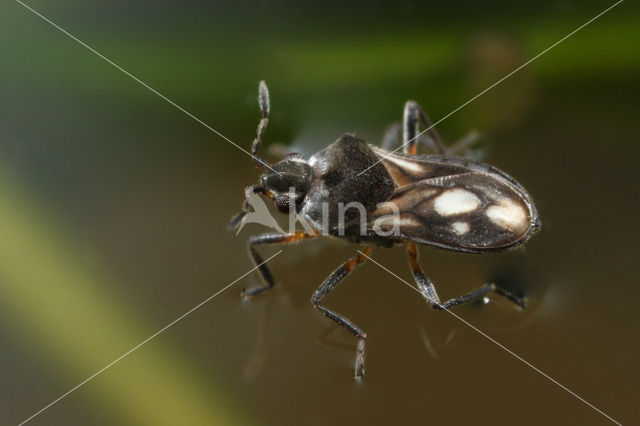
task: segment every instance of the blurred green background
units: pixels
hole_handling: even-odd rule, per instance
[[[238,237],[224,229],[230,217],[239,210],[244,186],[256,182],[258,171],[247,156],[12,0],[0,5],[0,424],[17,424],[251,268],[245,248],[248,235],[265,231],[249,224]],[[254,273],[31,421],[41,425],[323,424],[607,424],[602,416],[446,313],[432,311],[417,294],[369,262],[328,297],[327,304],[359,324],[368,334],[367,378],[359,385],[351,378],[355,340],[313,309],[308,300],[317,285],[358,247],[333,241],[315,240],[287,249],[270,263],[279,284],[274,291],[247,303],[239,298],[240,289],[258,283]],[[309,155],[350,130],[377,144],[388,124],[400,120],[404,101],[415,98],[436,121],[612,4],[604,1],[500,2],[219,2],[30,0],[26,3],[248,150],[259,117],[256,100],[258,80],[268,80],[273,112],[264,150],[279,143]],[[637,306],[640,294],[637,264],[640,109],[640,7],[627,0],[438,126],[442,138],[451,142],[475,128],[482,132],[484,159],[516,177],[535,197],[545,228],[521,251],[476,257],[422,249],[422,264],[446,299],[491,280],[527,294],[531,306],[522,312],[496,297],[487,305],[458,307],[455,312],[623,424],[639,419]],[[403,248],[375,250],[373,258],[411,282]]]

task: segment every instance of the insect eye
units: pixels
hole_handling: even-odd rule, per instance
[[[277,210],[282,213],[284,214],[288,214],[289,212],[290,197],[287,195],[281,195],[274,198],[274,204]]]

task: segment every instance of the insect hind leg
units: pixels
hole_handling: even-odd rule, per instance
[[[446,149],[430,121],[418,103],[414,101],[407,101],[404,108],[403,125],[403,150],[405,154],[413,155],[417,154],[417,147],[420,140],[425,140],[420,137],[426,135],[426,142],[436,153],[441,154],[446,153]],[[419,131],[421,125],[425,130],[422,133]]]
[[[449,155],[462,155],[479,139],[480,135],[476,130],[471,130],[464,137],[460,139],[451,146],[446,147],[446,153]]]
[[[359,339],[356,356],[355,365],[355,375],[356,379],[360,379],[364,376],[365,344],[366,333],[352,322],[343,316],[327,308],[320,304],[324,297],[332,291],[338,283],[358,265],[366,260],[372,250],[369,246],[363,254],[359,254],[347,261],[338,268],[319,286],[312,296],[311,301],[316,308],[324,315],[331,319],[346,329]]]
[[[490,292],[494,292],[508,299],[522,308],[526,308],[526,301],[523,299],[503,289],[498,287],[493,283],[486,284],[475,290],[464,295],[441,302],[438,296],[433,282],[423,273],[418,261],[418,250],[416,244],[412,242],[407,243],[410,264],[414,278],[423,296],[434,309],[447,309],[476,299]]]
[[[497,286],[493,283],[485,284],[479,288],[467,294],[449,300],[443,303],[439,308],[446,309],[474,300],[488,293],[493,292],[501,295],[524,309],[526,306],[526,301],[523,299]]]
[[[382,142],[381,146],[384,150],[389,151],[397,144],[399,140],[398,136],[401,128],[400,124],[396,122],[390,125],[385,132]]]

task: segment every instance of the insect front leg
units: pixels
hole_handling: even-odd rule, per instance
[[[415,243],[409,242],[407,244],[410,263],[414,278],[421,292],[429,304],[435,309],[447,309],[476,299],[488,293],[493,292],[499,294],[508,299],[522,308],[526,308],[526,303],[524,299],[520,298],[505,290],[498,287],[493,283],[487,284],[467,294],[442,302],[440,301],[433,283],[423,272],[418,262],[418,250]]]
[[[259,254],[255,248],[256,245],[267,244],[284,244],[296,242],[304,239],[316,237],[315,235],[309,234],[302,231],[282,234],[280,233],[264,234],[251,237],[248,243],[248,250],[251,259],[255,265],[259,265],[258,270],[264,285],[242,290],[242,296],[248,298],[274,287],[274,280],[267,266],[263,263],[263,259]]]
[[[269,195],[268,191],[264,187],[258,186],[250,186],[245,189],[245,199],[243,202],[241,212],[232,218],[227,228],[230,230],[238,227],[241,223],[244,217],[249,213],[250,209],[250,205],[249,200],[253,194]]]
[[[420,138],[417,136],[420,134],[419,127],[421,124],[426,131],[422,135],[426,136],[430,146],[437,154],[445,154],[446,150],[436,131],[432,128],[432,124],[420,106],[414,101],[407,101],[404,108],[403,127],[403,149],[404,153],[413,155],[417,154],[417,148]]]
[[[313,295],[311,301],[316,308],[326,316],[345,328],[359,339],[356,356],[355,365],[355,376],[357,380],[364,376],[365,344],[366,333],[348,319],[319,304],[325,296],[331,292],[340,281],[358,265],[366,260],[372,250],[369,246],[363,253],[350,259],[334,271],[318,288]]]

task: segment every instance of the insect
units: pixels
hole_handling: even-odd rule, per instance
[[[273,287],[274,279],[255,246],[266,244],[288,244],[320,235],[345,239],[351,242],[367,245],[362,252],[339,266],[314,292],[311,302],[320,312],[358,337],[354,374],[358,380],[364,375],[365,345],[366,333],[347,318],[323,305],[322,301],[350,271],[366,260],[374,247],[389,247],[401,243],[406,244],[411,269],[418,287],[427,302],[435,309],[447,309],[494,292],[525,308],[525,300],[490,283],[459,297],[444,301],[439,298],[433,283],[423,272],[418,262],[418,244],[454,251],[482,253],[514,249],[524,244],[542,225],[531,197],[519,183],[505,173],[489,165],[454,155],[456,151],[469,143],[472,138],[463,139],[457,148],[446,149],[419,105],[411,100],[405,104],[402,129],[403,153],[390,152],[399,131],[398,126],[392,127],[385,137],[381,147],[368,144],[355,134],[346,134],[306,160],[299,154],[291,154],[271,166],[257,155],[269,118],[270,100],[266,83],[259,83],[259,104],[262,117],[258,126],[251,152],[258,164],[269,169],[260,177],[260,185],[246,187],[242,211],[231,220],[229,228],[237,228],[250,210],[249,199],[257,194],[271,198],[277,210],[298,216],[311,225],[311,230],[264,234],[251,237],[248,242],[250,258],[258,268],[263,285],[242,291],[245,297],[251,297]],[[421,142],[436,152],[429,155],[418,155],[418,146]],[[425,128],[424,137],[419,132],[420,127]]]

